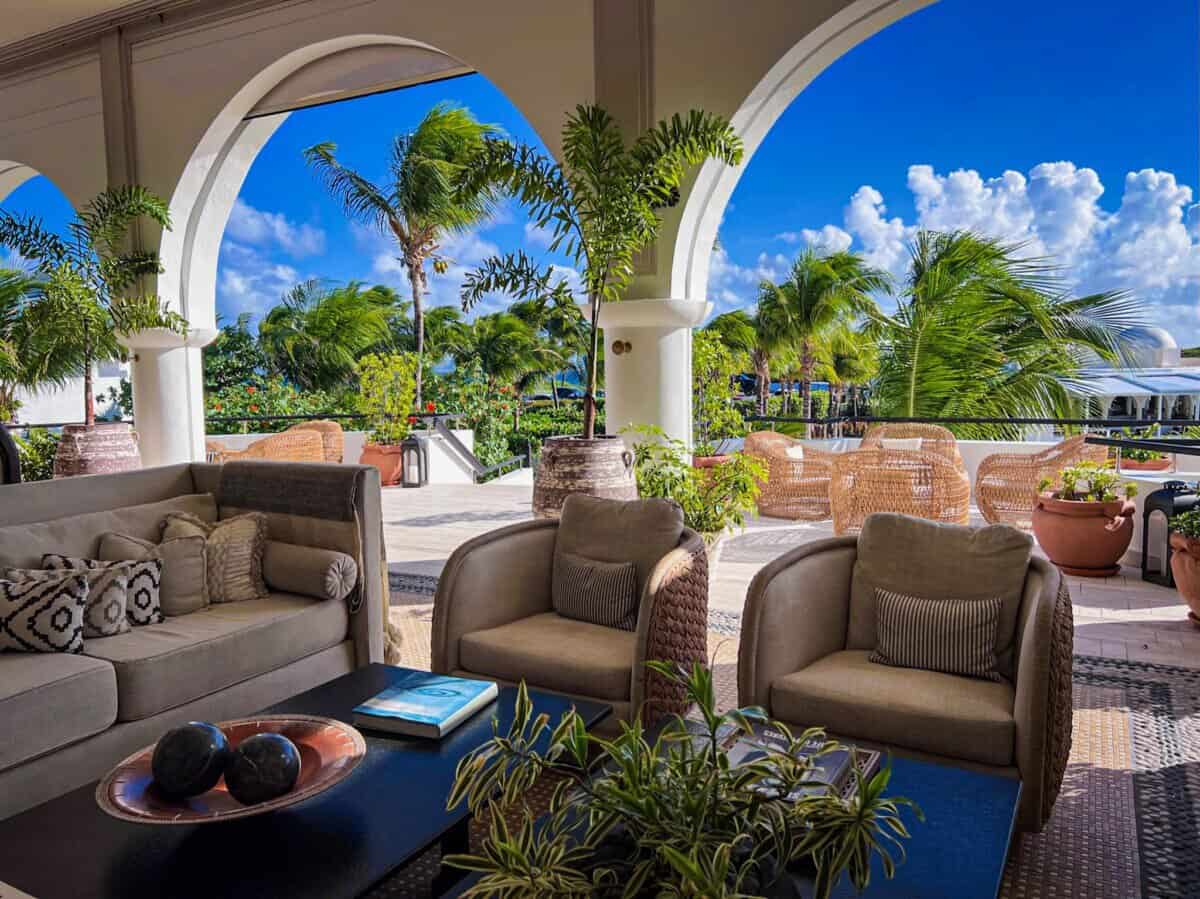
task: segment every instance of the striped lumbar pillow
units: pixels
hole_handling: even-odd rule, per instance
[[[869,661],[893,666],[930,670],[998,681],[996,643],[1002,606],[1001,597],[984,600],[931,600],[876,588],[877,645]]]
[[[554,609],[562,616],[599,625],[631,631],[636,630],[638,607],[636,568],[633,562],[612,563],[593,560],[565,552],[557,552],[554,557],[552,595]]]

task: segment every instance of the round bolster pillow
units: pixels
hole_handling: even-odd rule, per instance
[[[309,596],[319,599],[342,600],[350,594],[357,582],[357,565],[353,558],[341,552],[277,541],[267,540],[263,559],[263,575],[268,586],[273,590]]]

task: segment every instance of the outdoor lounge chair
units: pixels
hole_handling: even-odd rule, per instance
[[[835,535],[854,534],[861,530],[868,516],[877,512],[893,512],[946,523],[967,524],[969,517],[970,482],[961,462],[957,465],[940,452],[902,449],[866,448],[835,455],[832,466],[830,501]]]
[[[868,429],[860,444],[861,449],[877,448],[894,449],[898,448],[894,442],[920,440],[919,451],[936,453],[943,456],[965,471],[964,465],[954,434],[946,428],[938,425],[912,422],[890,422],[874,425]]]
[[[433,613],[432,672],[511,683],[524,681],[530,686],[612,705],[615,713],[601,727],[613,734],[619,720],[630,721],[638,714],[647,725],[665,715],[685,712],[687,704],[682,689],[647,669],[646,660],[669,660],[688,666],[706,660],[708,584],[708,564],[702,537],[684,526],[678,505],[664,500],[614,501],[575,494],[566,499],[561,518],[531,520],[496,530],[463,543],[450,557],[438,584]],[[601,625],[556,612],[573,581],[554,583],[556,555],[563,553],[603,563],[635,562],[637,577],[635,604],[636,622],[631,630]]]
[[[1044,479],[1050,480],[1055,487],[1059,486],[1059,472],[1064,468],[1086,461],[1104,463],[1109,450],[1103,446],[1093,446],[1085,443],[1086,434],[1078,434],[1036,454],[999,453],[986,456],[977,469],[975,491],[977,504],[982,515],[990,523],[1004,523],[1026,530],[1031,529],[1033,511],[1037,500],[1039,483]]]
[[[745,439],[743,451],[764,461],[768,467],[768,478],[762,485],[757,504],[760,514],[778,518],[811,521],[829,519],[830,513],[829,489],[834,453],[813,448],[794,438],[772,431],[749,433]]]
[[[216,440],[206,440],[206,453],[210,462],[222,462],[237,458],[262,458],[277,461],[326,462],[342,463],[344,450],[344,432],[337,422],[325,420],[299,422],[280,433],[270,435],[254,442],[242,450],[233,450]]]
[[[760,707],[798,732],[805,727],[822,726],[832,736],[906,756],[1020,778],[1022,782],[1016,828],[1038,831],[1048,820],[1061,785],[1071,743],[1073,630],[1070,597],[1056,567],[1031,553],[1031,539],[1003,525],[972,529],[931,524],[902,516],[875,515],[858,536],[827,539],[800,546],[765,566],[752,581],[745,603],[738,661],[739,705]],[[869,660],[878,640],[877,593],[879,589],[931,600],[1002,600],[996,643],[998,681]],[[938,639],[913,628],[910,639]]]

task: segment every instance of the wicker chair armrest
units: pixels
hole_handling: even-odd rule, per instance
[[[652,660],[673,662],[688,669],[696,662],[704,663],[707,658],[708,561],[704,539],[695,532],[686,528],[678,547],[660,560],[653,570],[644,590],[638,617],[637,641],[632,673],[631,705],[647,726],[667,715],[682,715],[688,710],[684,689],[646,668],[646,662]]]
[[[1035,477],[1039,465],[1038,454],[996,453],[985,457],[980,461],[976,474],[977,481],[998,472],[1016,471],[1022,479]],[[1000,474],[1003,479],[1005,474]]]

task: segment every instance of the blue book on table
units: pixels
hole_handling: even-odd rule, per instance
[[[495,700],[498,694],[497,683],[458,678],[426,672],[412,671],[404,674],[396,683],[353,709],[354,724],[361,727],[435,739],[444,736],[480,709]]]

